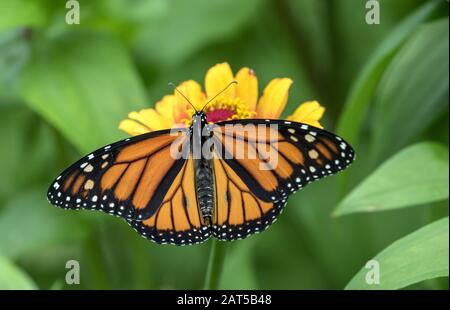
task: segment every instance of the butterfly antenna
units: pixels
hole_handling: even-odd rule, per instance
[[[204,108],[216,98],[221,94],[227,90],[231,85],[239,83],[238,82],[234,80],[232,81],[222,90],[218,93],[212,98],[202,107],[201,111],[203,111]]]
[[[185,95],[176,87],[174,83],[170,82],[167,84],[170,86],[183,97],[184,97],[191,106],[195,111],[195,112],[199,112],[198,111],[195,107]]]

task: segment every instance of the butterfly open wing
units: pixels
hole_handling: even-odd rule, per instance
[[[250,234],[264,230],[274,222],[285,206],[288,196],[310,183],[321,178],[338,172],[344,169],[354,160],[355,154],[351,146],[341,138],[327,131],[300,123],[277,120],[234,120],[219,123],[213,127],[215,144],[221,146],[214,163],[216,194],[216,201],[212,233],[216,237],[222,240],[231,240],[244,238]],[[267,154],[277,157],[274,163],[268,158]]]
[[[128,139],[103,147],[81,159],[63,172],[50,186],[47,196],[49,201],[56,206],[68,209],[94,209],[129,219],[144,219],[153,215],[158,209],[165,195],[172,183],[179,173],[185,161],[182,156],[175,158],[171,154],[171,147],[177,147],[180,152],[189,152],[188,147],[184,148],[189,139],[186,129],[180,129],[175,135],[168,130],[154,132]]]

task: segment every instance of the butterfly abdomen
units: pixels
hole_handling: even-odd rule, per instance
[[[195,182],[198,200],[199,206],[200,211],[203,218],[211,218],[214,206],[214,192],[213,173],[211,163],[211,161],[206,159],[200,159],[195,161]]]

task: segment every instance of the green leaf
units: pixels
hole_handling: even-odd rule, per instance
[[[331,78],[331,74],[333,57],[333,52],[331,36],[331,31],[329,15],[329,2],[321,0],[317,1],[302,0],[279,1],[281,8],[284,2],[284,9],[292,15],[292,22],[296,27],[298,34],[298,38],[302,43],[302,52],[304,56],[305,64],[310,64],[313,77],[317,77],[320,82],[327,81]],[[295,13],[301,13],[302,18],[295,18]],[[317,40],[318,36],[322,39]]]
[[[449,197],[449,177],[448,173],[449,167],[449,156],[447,147],[434,143],[426,142],[422,142],[406,148],[389,159],[364,180],[361,184],[348,194],[335,210],[335,215],[340,215],[357,212],[362,212],[379,211],[429,203],[445,199]]]
[[[374,107],[374,123],[373,156],[377,161],[398,150],[416,138],[448,105],[449,83],[449,22],[447,18],[424,26],[408,40],[392,61],[383,77],[378,90]]]
[[[253,256],[254,248],[256,243],[255,239],[249,240],[241,244],[237,244],[227,255],[221,277],[219,285],[220,289],[257,289],[259,288],[253,264]]]
[[[16,103],[19,99],[17,93],[17,81],[20,73],[23,67],[29,58],[31,50],[31,45],[24,30],[15,28],[7,31],[0,31],[0,106],[10,105]]]
[[[195,0],[187,1],[182,0],[166,1],[154,1],[155,10],[148,11],[149,17],[137,27],[135,41],[135,48],[140,58],[159,66],[172,66],[181,62],[205,46],[215,42],[220,42],[236,33],[249,23],[262,1],[254,0],[241,1],[237,0],[213,0],[209,1]],[[155,12],[161,13],[156,16]],[[126,9],[128,11],[128,2]]]
[[[0,255],[0,290],[24,290],[37,289],[36,285],[30,277],[22,270],[9,260],[2,255]]]
[[[75,245],[83,240],[88,234],[87,228],[80,220],[82,215],[64,211],[50,205],[45,198],[46,188],[39,187],[31,190],[24,191],[17,197],[11,200],[1,209],[0,216],[0,253],[10,258],[19,258],[27,257],[34,254],[42,254],[47,253],[54,248],[69,247]]]
[[[47,20],[47,16],[45,6],[37,1],[21,0],[5,0],[0,2],[0,31],[18,27],[33,26],[40,26],[44,24]]]
[[[0,140],[5,146],[0,153],[0,170],[5,181],[0,182],[0,202],[18,193],[23,194],[23,189],[32,186],[37,183],[46,182],[56,174],[58,167],[62,162],[60,154],[56,154],[55,150],[57,143],[54,130],[27,107],[23,105],[18,104],[14,105],[2,106],[0,109]]]
[[[448,217],[442,219],[425,226],[418,230],[396,241],[372,259],[379,263],[379,269],[380,273],[379,284],[367,284],[366,279],[368,273],[371,269],[363,267],[346,286],[347,290],[364,289],[399,289],[421,281],[438,277],[449,276],[449,222]]]
[[[36,48],[35,53],[28,64],[24,69],[21,85],[21,94],[26,102],[57,128],[81,151],[87,152],[106,143],[110,143],[124,136],[118,129],[119,121],[127,117],[128,112],[144,107],[146,100],[143,87],[129,56],[124,48],[115,41],[105,36],[80,33],[66,33],[65,35],[43,42]]]
[[[415,11],[397,26],[379,46],[367,62],[353,84],[353,86],[346,101],[337,126],[337,132],[344,137],[350,142],[355,145],[357,144],[363,121],[376,89],[381,78],[387,67],[400,46],[412,32],[416,30],[420,24],[428,18],[437,6],[437,2],[428,2]]]

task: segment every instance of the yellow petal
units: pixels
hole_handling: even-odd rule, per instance
[[[231,68],[228,63],[222,63],[216,65],[209,69],[206,75],[205,79],[205,83],[206,93],[208,98],[212,98],[224,89],[234,79],[233,74]],[[235,98],[235,87],[236,86],[232,85],[222,94],[217,98],[224,97]]]
[[[307,124],[319,128],[323,128],[319,122],[325,112],[325,108],[318,103],[320,102],[314,101],[308,101],[303,103],[295,110],[293,114],[286,119]]]
[[[158,113],[165,117],[169,119],[173,122],[174,120],[173,111],[177,103],[177,100],[175,95],[165,95],[161,100],[156,103],[155,108]]]
[[[197,109],[201,109],[205,103],[206,95],[202,92],[200,84],[195,81],[190,80],[182,83],[178,86],[178,90],[185,96],[189,99],[189,100]],[[174,106],[173,113],[173,118],[175,122],[180,122],[189,116],[187,110],[192,108],[188,101],[178,92],[175,91],[175,95],[177,102]]]
[[[148,128],[143,125],[142,125],[135,121],[128,119],[124,119],[126,120],[121,121],[119,125],[119,129],[123,131],[132,136],[135,136],[146,133],[150,131],[149,128]]]
[[[188,101],[187,102],[186,97],[195,107],[202,105],[205,100],[205,95],[202,91],[202,87],[195,81],[190,80],[182,83],[177,87],[178,89],[183,95],[181,95],[179,92],[175,91],[174,96],[176,99],[176,103],[174,104],[172,113],[174,122],[177,123],[181,123],[185,119],[189,117],[188,110],[192,108]],[[186,98],[183,97],[184,95]]]
[[[148,128],[152,131],[166,129],[171,128],[173,122],[169,119],[158,113],[153,109],[145,109],[138,112],[133,112],[129,113],[128,117],[132,120],[136,121],[142,125]]]
[[[288,93],[289,89],[292,84],[292,80],[288,78],[278,78],[272,80],[266,87],[264,90],[263,95],[260,99],[256,110],[258,118],[273,118],[271,119],[279,118],[281,114],[284,109],[288,99]]]
[[[205,101],[205,95],[203,92],[199,83],[193,80],[189,80],[182,83],[178,86],[178,90],[186,96],[192,104],[194,104],[196,107],[203,104]],[[185,104],[190,107],[189,103],[188,102],[182,95],[175,91],[175,95],[180,105],[181,104]]]
[[[246,101],[247,106],[250,111],[255,111],[258,95],[258,81],[256,75],[254,71],[248,68],[244,67],[238,72],[236,76],[236,80],[238,83],[236,86],[236,96]]]

